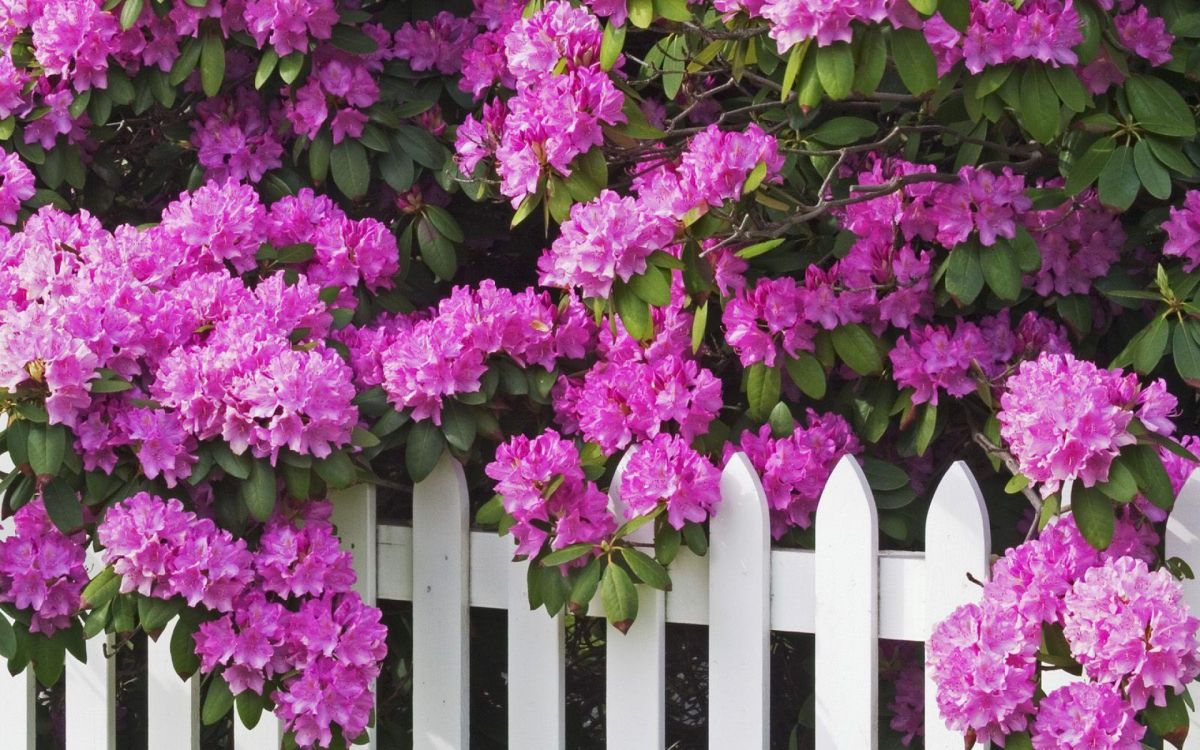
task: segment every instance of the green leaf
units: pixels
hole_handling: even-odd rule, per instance
[[[427,131],[417,126],[402,124],[396,130],[394,136],[401,149],[417,163],[435,171],[441,169],[445,162],[445,150],[437,140]]]
[[[830,333],[834,349],[839,357],[858,374],[863,375],[879,374],[883,369],[883,361],[876,338],[860,324],[854,323],[838,327]]]
[[[790,408],[780,400],[772,409],[767,421],[771,428],[772,435],[777,439],[788,437],[794,432],[796,424]]]
[[[653,5],[656,16],[678,22],[684,22],[693,20],[692,11],[688,8],[688,4],[687,0],[653,0]]]
[[[1131,206],[1137,195],[1141,185],[1133,160],[1133,150],[1127,146],[1121,145],[1116,148],[1099,176],[1098,183],[1098,192],[1100,200],[1104,205],[1119,211],[1125,211]]]
[[[1166,706],[1160,707],[1151,702],[1142,710],[1142,716],[1147,726],[1157,734],[1169,740],[1177,747],[1182,747],[1182,739],[1178,737],[1181,732],[1185,734],[1189,720],[1189,711],[1182,696],[1168,689],[1167,694]]]
[[[31,658],[33,662],[35,674],[39,683],[48,688],[57,683],[63,672],[65,660],[65,645],[41,635],[32,635],[28,640]]]
[[[55,477],[43,487],[43,501],[47,514],[58,529],[66,534],[76,531],[83,526],[83,519],[82,508],[77,494],[63,478]]]
[[[785,242],[787,238],[779,238],[760,242],[743,248],[734,253],[738,257],[747,260],[766,253]]]
[[[235,478],[244,480],[249,478],[251,470],[251,457],[245,454],[235,455],[224,441],[218,441],[213,444],[213,456],[220,468],[227,474]]]
[[[787,371],[794,384],[808,397],[819,400],[825,396],[827,386],[825,370],[815,356],[806,352],[799,352],[795,358],[785,357],[784,364]]]
[[[850,44],[846,42],[836,42],[832,45],[817,48],[816,61],[819,80],[827,95],[834,100],[843,99],[851,93],[855,75],[855,62]]]
[[[588,543],[579,543],[551,552],[539,560],[539,564],[545,567],[554,567],[574,561],[590,553],[597,548],[595,545]]]
[[[863,472],[872,490],[879,492],[887,492],[909,487],[911,482],[909,475],[902,469],[890,463],[871,457],[866,457],[861,463]]]
[[[1152,196],[1161,200],[1165,200],[1170,198],[1172,190],[1171,178],[1167,170],[1156,158],[1148,141],[1144,139],[1135,144],[1133,151],[1133,159],[1136,172],[1142,184]]]
[[[6,616],[0,613],[0,658],[6,659],[10,659],[16,654],[17,648],[17,640],[15,631]]]
[[[924,16],[931,16],[938,8],[938,0],[910,0],[910,5],[919,13]]]
[[[1073,112],[1079,113],[1085,111],[1088,103],[1087,91],[1072,67],[1063,66],[1042,68],[1059,98]]]
[[[1077,481],[1072,487],[1071,498],[1071,509],[1080,532],[1090,545],[1099,550],[1107,549],[1112,540],[1114,530],[1115,516],[1112,501],[1096,487],[1085,487]]]
[[[138,615],[139,621],[145,631],[152,633],[160,632],[173,619],[180,613],[184,606],[183,600],[179,598],[174,598],[167,600],[143,596],[138,598]]]
[[[413,482],[421,482],[432,473],[446,447],[446,439],[441,429],[430,420],[423,420],[414,423],[407,439],[405,454],[405,461],[408,473]]]
[[[49,425],[35,424],[30,427],[27,442],[27,453],[29,463],[37,477],[56,474],[62,465],[65,456],[67,440],[66,428],[62,425]]]
[[[671,276],[669,272],[659,268],[651,266],[645,272],[630,279],[628,284],[635,294],[650,305],[662,307],[669,305],[671,301]]]
[[[629,19],[635,27],[642,29],[648,28],[654,19],[654,13],[653,0],[628,0],[627,5],[627,11]]]
[[[845,116],[833,118],[821,124],[809,135],[812,139],[831,146],[843,146],[852,144],[867,137],[874,135],[878,130],[878,125],[862,118]],[[782,238],[776,242],[783,242]]]
[[[282,81],[288,85],[292,84],[297,78],[302,70],[305,58],[304,54],[298,51],[295,51],[283,57],[279,61],[278,68]]]
[[[684,542],[692,553],[697,556],[704,556],[708,548],[708,541],[704,530],[702,526],[696,523],[686,523],[682,530],[682,533]]]
[[[453,244],[435,228],[432,222],[426,217],[422,217],[417,220],[416,233],[420,247],[422,260],[435,274],[439,279],[448,280],[453,278],[457,271],[458,265],[457,253]]]
[[[583,610],[595,596],[607,558],[597,557],[592,560],[578,573],[570,590],[569,599],[573,609]]]
[[[225,679],[220,675],[216,675],[210,680],[208,689],[201,712],[202,723],[207,726],[214,724],[227,715],[233,707],[235,699]]]
[[[626,31],[624,24],[619,25],[614,24],[611,19],[605,24],[599,59],[602,70],[607,71],[611,70],[620,56],[624,46]]]
[[[206,96],[211,97],[216,96],[219,92],[225,76],[226,63],[224,41],[219,32],[211,31],[205,34],[203,38],[199,64],[200,64],[202,88]]]
[[[623,283],[615,282],[613,288],[613,297],[617,312],[623,325],[632,338],[643,341],[648,340],[653,337],[653,323],[649,305],[634,292],[631,287]]]
[[[1125,84],[1125,92],[1131,112],[1140,127],[1150,132],[1168,136],[1190,138],[1196,134],[1195,120],[1191,110],[1176,89],[1164,81],[1156,77],[1143,75],[1129,77]]]
[[[780,100],[785,102],[791,94],[802,62],[810,45],[807,43],[801,43],[793,46],[790,51],[785,69],[780,91]]]
[[[1026,69],[1021,79],[1019,95],[1020,106],[1019,113],[1027,131],[1039,142],[1046,143],[1053,140],[1059,129],[1059,117],[1060,109],[1058,97],[1042,66],[1035,65]]]
[[[1015,235],[1009,242],[1015,254],[1019,269],[1024,273],[1031,273],[1040,269],[1042,261],[1041,254],[1036,242],[1025,227],[1017,226]]]
[[[916,426],[915,443],[917,454],[923,456],[936,433],[937,423],[937,408],[935,404],[930,403],[924,405],[920,412]]]
[[[765,421],[776,404],[779,400],[781,391],[781,374],[778,367],[770,367],[762,363],[755,363],[748,368],[746,375],[746,390],[749,407],[749,416],[756,421]]]
[[[335,184],[348,197],[353,199],[363,197],[369,188],[370,176],[370,166],[363,146],[355,140],[346,139],[333,147],[330,156],[330,166]]]
[[[377,51],[378,45],[375,40],[359,29],[355,27],[343,24],[339,24],[333,27],[329,40],[333,46],[345,51],[358,55],[369,55]]]
[[[895,67],[906,88],[912,93],[917,95],[933,90],[938,83],[936,60],[921,30],[903,28],[891,30],[891,44]]]
[[[457,243],[463,242],[465,238],[460,226],[450,213],[443,208],[432,204],[427,204],[423,210],[424,215],[432,223],[439,233],[451,241]]]
[[[633,547],[617,547],[618,551],[623,557],[633,573],[642,581],[653,588],[663,591],[671,591],[671,579],[665,567],[645,553]]]
[[[444,404],[442,416],[442,431],[448,444],[456,449],[464,452],[469,450],[475,441],[477,429],[477,423],[474,412],[470,407],[454,401],[448,401]]]
[[[253,729],[258,725],[264,709],[263,698],[251,690],[245,690],[236,697],[236,706],[238,715],[243,725],[248,729]]]
[[[605,569],[601,580],[600,595],[607,619],[619,632],[626,633],[631,626],[638,613],[638,597],[634,584],[625,570],[618,565],[610,564]]]
[[[276,477],[273,467],[264,459],[254,459],[248,480],[241,485],[242,495],[251,516],[260,521],[264,522],[270,519],[275,507],[277,495]]]
[[[324,459],[316,462],[313,467],[319,477],[330,487],[334,489],[343,489],[353,485],[357,480],[357,473],[352,459],[344,452],[338,451],[331,454]]]
[[[989,288],[1002,300],[1010,301],[1017,300],[1022,288],[1022,276],[1015,253],[1009,244],[999,242],[990,248],[983,248],[979,254],[983,276]]]
[[[279,58],[278,54],[273,47],[268,46],[263,52],[256,70],[254,85],[255,89],[261,89],[276,69],[279,62]]]
[[[1132,363],[1135,369],[1141,373],[1148,374],[1156,368],[1166,350],[1170,337],[1171,326],[1164,317],[1159,316],[1146,326],[1136,338],[1137,342],[1134,348]]]
[[[199,657],[195,653],[195,644],[192,636],[198,628],[198,621],[186,616],[180,618],[172,632],[169,646],[173,666],[176,672],[181,678],[186,679],[196,672],[200,665]]]
[[[698,352],[702,344],[707,327],[709,305],[706,300],[695,311],[692,323],[691,336],[691,350],[693,354]]]
[[[945,277],[945,288],[960,305],[969,305],[977,298],[985,283],[979,249],[975,244],[954,248],[949,255]]]
[[[98,608],[107,604],[118,594],[121,581],[120,577],[109,565],[99,573],[86,585],[81,594],[81,598],[84,608]]]
[[[1033,750],[1033,747],[1030,735],[1027,731],[1022,731],[1009,734],[1005,737],[1005,750]]]
[[[1186,383],[1200,389],[1200,345],[1193,336],[1188,333],[1187,328],[1194,323],[1190,319],[1182,323],[1177,324],[1172,338],[1172,353],[1175,365],[1177,370]]]
[[[667,524],[663,524],[662,528],[658,530],[655,536],[655,558],[663,565],[670,565],[676,558],[682,542],[682,536],[679,530]]]
[[[1116,148],[1116,141],[1110,137],[1105,137],[1097,140],[1080,156],[1070,162],[1064,187],[1065,192],[1072,197],[1094,183],[1107,166]]]
[[[1153,445],[1139,444],[1125,447],[1121,454],[1123,459],[1127,459],[1126,464],[1135,477],[1140,492],[1156,506],[1168,511],[1173,507],[1175,496],[1171,482],[1158,451]]]
[[[130,30],[136,23],[141,14],[143,7],[143,0],[125,0],[122,7],[119,19],[121,28],[124,30]]]
[[[308,157],[309,173],[314,182],[319,183],[323,182],[327,177],[330,163],[332,144],[330,135],[328,131],[322,130],[309,146]]]

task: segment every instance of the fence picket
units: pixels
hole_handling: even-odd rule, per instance
[[[665,593],[647,586],[639,586],[638,616],[628,633],[622,634],[609,624],[606,629],[606,715],[607,747],[613,750],[661,750],[665,744],[665,668],[666,636]],[[620,479],[631,453],[627,453],[614,473],[610,493],[610,503],[619,520],[623,517],[624,504],[619,495]],[[627,537],[630,542],[640,545],[653,545],[653,526],[648,524]]]
[[[115,716],[116,712],[115,679],[115,658],[107,658],[105,654],[106,638],[99,637],[86,641],[87,663],[81,663],[68,654],[64,672],[66,717],[65,722],[66,750],[116,750]]]
[[[200,733],[199,710],[199,678],[195,676],[184,682],[174,670],[170,653],[170,641],[177,621],[172,621],[156,641],[147,641],[147,705],[148,723],[147,728],[149,748],[171,748],[175,750],[199,750]]]
[[[925,525],[926,617],[928,631],[960,605],[977,600],[981,593],[979,586],[967,577],[972,575],[976,581],[987,581],[990,546],[990,529],[986,505],[975,478],[963,461],[956,461],[948,470],[938,485],[929,510]],[[962,750],[963,736],[947,728],[941,718],[936,702],[936,692],[930,677],[926,674],[924,738],[926,750]]]
[[[414,488],[413,505],[413,587],[413,746],[433,750],[452,750],[469,747],[469,539],[470,527],[468,490],[462,466],[445,452],[432,474]]]
[[[710,523],[709,581],[709,748],[767,748],[769,744],[770,675],[769,670],[770,601],[770,527],[766,499],[759,479],[745,454],[739,452],[730,459],[721,475],[721,505]]]
[[[331,519],[336,528],[342,549],[351,553],[356,577],[355,590],[367,604],[375,604],[377,600],[377,559],[378,541],[377,537],[376,492],[374,485],[362,484],[330,494],[333,510]],[[377,727],[369,729],[369,742],[357,747],[373,750],[377,747]]]
[[[234,750],[280,750],[283,738],[282,723],[269,712],[264,712],[255,728],[247,729],[235,715],[234,722]]]
[[[874,749],[878,747],[878,523],[874,499],[866,479],[854,458],[848,455],[839,461],[823,491],[816,513],[815,606],[815,711],[817,750]]]
[[[1178,495],[1172,512],[1167,522],[1165,548],[1167,558],[1178,556],[1195,567],[1200,565],[1200,468],[1191,474]],[[1200,579],[1183,580],[1184,600],[1194,613],[1200,612]],[[1190,728],[1183,750],[1200,750],[1200,713],[1192,712],[1190,719]]]
[[[508,562],[507,634],[508,720],[509,748],[536,748],[540,750],[565,750],[565,675],[563,618],[561,612],[551,619],[543,609],[531,610],[528,602],[527,571],[529,563],[525,561]]]
[[[6,662],[0,661],[0,726],[13,744],[13,750],[34,750],[36,743],[35,681],[31,668],[16,676],[9,675]],[[12,520],[8,519],[0,522],[0,540],[12,532]],[[11,471],[12,468],[5,455],[4,465],[0,465],[0,470]]]

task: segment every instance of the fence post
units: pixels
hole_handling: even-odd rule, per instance
[[[171,636],[179,620],[174,620],[165,628],[156,641],[147,640],[147,728],[149,748],[171,748],[175,750],[199,750],[200,734],[200,682],[199,677],[194,675],[184,682],[175,671],[170,651]]]
[[[770,616],[770,527],[768,507],[761,483],[744,452],[732,455],[721,476],[721,504],[710,523],[709,581],[709,748],[765,749],[769,746],[770,672],[769,649]]]
[[[622,634],[609,623],[606,628],[606,732],[606,746],[613,750],[661,750],[665,744],[665,653],[666,647],[665,622],[665,593],[645,585],[638,585],[638,616],[627,633]],[[619,486],[626,465],[632,454],[632,450],[625,454],[615,471],[610,490],[610,505],[619,522],[623,519],[625,506],[620,498]],[[653,524],[648,524],[629,535],[628,540],[637,545],[653,545]]]
[[[34,750],[36,742],[35,680],[32,667],[27,667],[22,674],[15,676],[9,674],[6,661],[0,658],[0,726],[13,743],[14,750]],[[0,540],[12,533],[12,520],[0,521]],[[12,466],[4,455],[4,471],[12,471]]]
[[[469,596],[469,495],[462,466],[446,451],[429,477],[414,486],[413,498],[413,746],[435,750],[452,750],[469,747],[469,633],[470,619]]]
[[[1195,569],[1200,569],[1200,469],[1196,469],[1190,476],[1180,490],[1167,524],[1165,545],[1166,557],[1180,557]],[[1184,591],[1184,600],[1194,613],[1200,613],[1200,578],[1181,581]],[[1193,712],[1190,716],[1190,728],[1183,750],[1200,750],[1200,713]]]
[[[531,610],[528,599],[527,574],[529,561],[513,561],[508,564],[508,599],[507,603],[508,747],[544,750],[563,750],[565,746],[565,676],[563,616],[561,612],[551,619],[543,609]]]
[[[925,529],[926,548],[924,560],[926,587],[926,634],[931,633],[934,626],[959,606],[977,600],[981,594],[979,586],[967,577],[972,576],[977,581],[987,581],[990,546],[990,529],[987,508],[975,478],[964,462],[955,461],[937,486],[927,517]],[[925,704],[924,741],[927,750],[962,750],[963,736],[946,728],[937,707],[935,687],[927,673],[925,679]]]
[[[65,712],[66,750],[116,750],[116,726],[115,655],[111,658],[105,656],[105,647],[109,642],[108,638],[99,635],[85,643],[87,662],[82,664],[68,654],[63,677],[65,681]],[[93,577],[104,567],[98,554],[89,548],[85,563],[89,577]]]
[[[376,488],[373,484],[361,483],[346,489],[332,492],[330,496],[332,511],[331,522],[335,525],[342,549],[352,554],[356,580],[354,589],[366,604],[374,605],[377,600],[377,539]],[[378,726],[369,730],[369,744],[357,746],[373,750],[377,745]]]
[[[874,499],[862,470],[852,456],[846,455],[838,462],[821,496],[816,513],[815,600],[815,712],[817,750],[874,749],[878,747],[878,524]]]

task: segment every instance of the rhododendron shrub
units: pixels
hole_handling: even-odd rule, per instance
[[[62,654],[103,633],[121,648],[172,623],[178,671],[205,675],[205,718],[276,712],[296,746],[340,747],[364,736],[386,637],[378,612],[353,594],[354,576],[330,521],[330,491],[367,481],[405,492],[450,459],[466,465],[478,523],[512,535],[514,556],[528,560],[530,605],[582,613],[594,597],[621,630],[636,617],[637,585],[670,588],[669,567],[684,548],[703,556],[726,465],[741,453],[761,479],[775,544],[811,547],[820,492],[841,457],[855,456],[875,494],[881,533],[890,545],[916,551],[933,488],[951,460],[968,460],[988,497],[999,557],[980,597],[942,622],[925,652],[943,719],[968,740],[1029,747],[1133,747],[1184,731],[1187,683],[1196,677],[1196,621],[1178,594],[1186,561],[1164,559],[1163,525],[1196,462],[1200,404],[1200,147],[1195,139],[1197,14],[1177,0],[710,0],[458,0],[443,4],[393,0],[52,0],[0,3],[0,407],[6,418],[1,447],[14,468],[0,480],[0,656],[55,683]],[[917,656],[907,652],[885,659],[897,681],[885,724],[905,746],[919,742],[923,704]],[[1080,673],[1079,683],[1044,691],[1042,675],[1052,667]]]

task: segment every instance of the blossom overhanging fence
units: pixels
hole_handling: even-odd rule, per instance
[[[769,747],[769,631],[815,634],[815,746],[820,750],[872,749],[878,745],[878,639],[924,641],[935,623],[958,605],[978,598],[977,580],[985,579],[990,545],[987,511],[979,487],[965,463],[954,463],[937,487],[926,522],[924,553],[880,551],[874,497],[855,459],[844,457],[828,481],[816,513],[816,550],[771,549],[766,502],[759,479],[740,453],[725,468],[721,481],[722,507],[711,525],[709,555],[701,559],[684,548],[670,567],[674,589],[667,593],[639,586],[639,617],[625,636],[608,629],[606,693],[607,746],[615,750],[645,750],[664,747],[666,622],[709,627],[709,747],[740,748]],[[416,750],[456,750],[469,747],[469,608],[507,609],[508,639],[509,747],[554,750],[565,747],[563,622],[528,608],[525,563],[511,563],[511,540],[471,529],[467,487],[460,465],[445,455],[433,474],[414,488],[413,526],[376,525],[373,489],[361,486],[335,497],[335,519],[344,544],[354,552],[360,592],[369,599],[413,601],[413,737]],[[88,663],[69,661],[66,667],[66,750],[116,750],[114,664],[97,638],[87,642]],[[172,671],[168,631],[148,646],[148,747],[199,750],[199,679],[182,682]],[[13,677],[0,670],[0,721],[7,750],[35,750],[35,697],[32,671]],[[1167,526],[1166,555],[1200,560],[1200,474],[1198,470],[1182,488]],[[927,679],[924,744],[928,750],[961,750],[964,740],[942,726]],[[235,724],[235,750],[267,750],[280,747],[279,723],[266,716],[253,731]],[[1189,606],[1200,610],[1200,580],[1184,581]],[[1193,714],[1186,750],[1200,749],[1200,715]],[[603,617],[597,600],[589,613]]]

